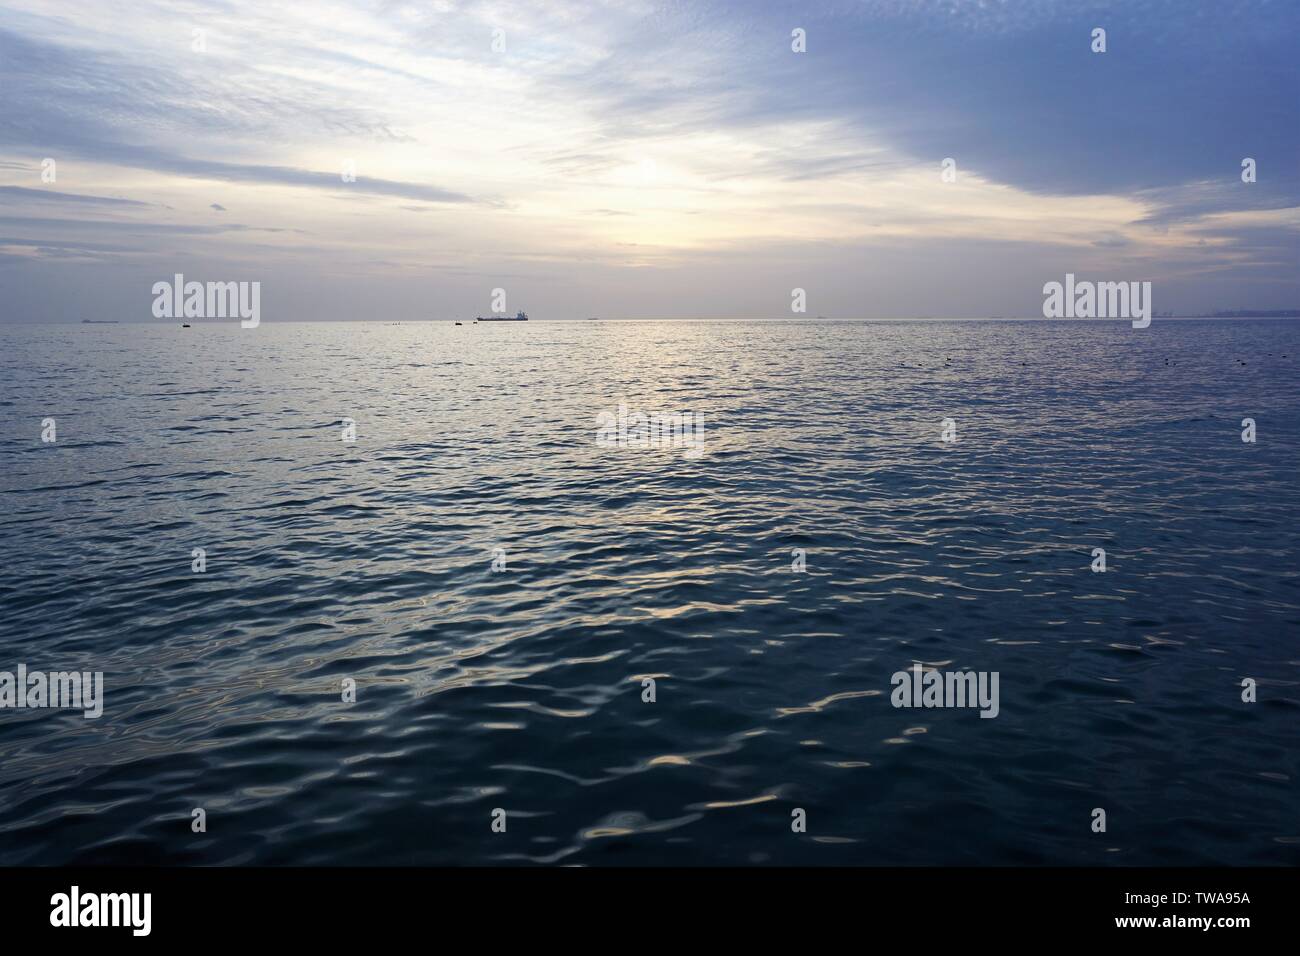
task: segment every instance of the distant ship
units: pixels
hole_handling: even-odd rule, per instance
[[[83,324],[118,324],[117,320],[98,320],[84,319],[80,321]]]
[[[513,317],[495,315],[486,317],[478,316],[475,321],[485,322],[494,321],[528,321],[528,316],[524,311],[520,311]]]

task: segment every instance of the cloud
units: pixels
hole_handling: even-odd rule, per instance
[[[1092,245],[1101,248],[1122,248],[1131,245],[1131,240],[1123,235],[1113,234],[1099,239],[1093,240]]]
[[[836,130],[835,157],[815,148],[768,156],[792,179],[865,171],[882,161],[935,164],[954,156],[960,168],[1030,193],[1059,195],[1130,194],[1211,180],[1234,181],[1243,156],[1267,156],[1280,203],[1300,205],[1300,133],[1296,102],[1300,71],[1292,39],[1300,29],[1300,6],[1262,2],[1227,2],[1199,6],[1191,17],[1185,3],[1163,0],[1121,7],[1102,2],[973,3],[871,2],[810,7],[772,3],[676,7],[639,25],[599,59],[557,79],[566,96],[595,100],[599,141],[615,143],[711,130],[817,123]],[[807,29],[808,53],[794,54],[788,45],[792,23]],[[1108,30],[1108,52],[1091,53],[1091,30],[1102,23]],[[1239,193],[1235,200],[1244,208],[1257,198]],[[585,160],[594,167],[602,156],[591,152]]]
[[[0,226],[24,226],[30,228],[46,228],[67,231],[81,231],[98,233],[109,232],[138,234],[177,235],[183,234],[208,235],[235,232],[300,233],[304,230],[229,223],[215,224],[181,223],[164,223],[147,221],[116,219],[83,219],[13,216],[0,215]]]
[[[0,203],[10,204],[16,202],[40,202],[118,206],[149,207],[150,203],[126,199],[94,196],[14,186],[0,186]]]
[[[465,194],[430,185],[359,176],[353,182],[344,182],[340,172],[325,172],[295,167],[254,164],[240,164],[190,158],[179,155],[121,144],[104,142],[99,144],[93,155],[97,161],[200,179],[263,185],[278,185],[396,197],[434,203],[470,203],[475,201]]]
[[[520,4],[326,1],[308,8],[230,0],[210,6],[155,0],[125,6],[87,5],[73,19],[13,0],[0,33],[0,167],[26,183],[43,156],[58,157],[61,192],[0,187],[1,225],[56,256],[105,238],[115,245],[85,254],[198,258],[216,270],[233,261],[321,274],[321,261],[340,264],[310,290],[329,308],[338,290],[399,272],[411,280],[413,302],[439,296],[471,313],[495,276],[566,290],[580,313],[608,312],[580,297],[594,271],[608,270],[607,289],[652,290],[661,309],[676,295],[690,314],[717,312],[790,267],[799,286],[818,255],[833,253],[842,269],[819,275],[822,298],[862,301],[857,255],[890,262],[873,276],[872,300],[935,314],[953,306],[934,263],[977,262],[987,312],[1014,312],[1013,287],[1042,288],[1025,264],[1183,275],[1192,290],[1196,268],[1233,271],[1269,294],[1295,277],[1286,257],[1300,231],[1300,129],[1295,98],[1300,7],[1263,0],[1230,0],[1189,9],[1183,0],[1121,5],[1101,0],[829,0],[825,3],[719,0]],[[263,226],[228,223],[212,192]],[[207,53],[189,49],[189,22],[207,29]],[[696,266],[718,272],[678,288],[671,279]],[[1242,157],[1258,160],[1259,182],[1240,183]],[[1090,53],[1091,29],[1108,29],[1108,52]],[[790,51],[790,29],[807,29],[808,53]],[[956,159],[958,182],[941,185],[938,164]],[[494,26],[506,30],[507,51],[494,54],[488,41]],[[67,218],[18,216],[61,203]]]
[[[259,137],[264,145],[281,141],[291,127],[304,127],[335,136],[387,131],[385,124],[363,110],[332,105],[329,98],[309,103],[310,87],[278,96],[235,88],[238,109],[215,111],[208,101],[215,74],[201,73],[202,80],[191,80],[182,70],[161,81],[153,64],[148,69],[115,52],[97,52],[83,47],[75,50],[57,43],[0,29],[0,130],[0,148],[26,152],[38,145],[45,155],[77,157],[92,162],[205,180],[336,190],[438,203],[470,203],[471,196],[432,184],[363,176],[345,184],[340,171],[327,172],[276,163],[226,161],[188,156],[164,142]],[[129,126],[141,134],[125,143],[119,133]]]

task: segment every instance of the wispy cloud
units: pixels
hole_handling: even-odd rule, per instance
[[[149,207],[149,203],[135,200],[68,193],[47,189],[38,189],[15,186],[0,186],[0,204],[31,203],[82,204],[104,206],[120,206]]]

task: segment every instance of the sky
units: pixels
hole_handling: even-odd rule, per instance
[[[849,318],[1041,315],[1044,284],[1071,274],[1100,281],[1151,281],[1155,312],[1300,308],[1300,5],[1293,0],[1156,0],[1098,4],[1088,0],[860,0],[856,2],[360,2],[0,1],[0,321],[151,320],[152,286],[182,272],[188,281],[260,281],[262,320],[464,318],[490,311],[494,288],[534,318]],[[791,313],[794,288],[805,290],[806,314]],[[1243,159],[1255,160],[1256,182],[1242,182]],[[1106,52],[1092,52],[1096,27],[1106,30]]]

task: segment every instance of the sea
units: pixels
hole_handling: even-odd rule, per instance
[[[1146,330],[1108,321],[432,322],[113,324],[0,326],[0,864],[1012,866],[1279,865],[1300,859],[1300,321],[1155,319]],[[949,698],[900,700],[902,684],[930,673],[996,676],[996,713]],[[18,684],[24,673],[102,675],[98,716]]]

